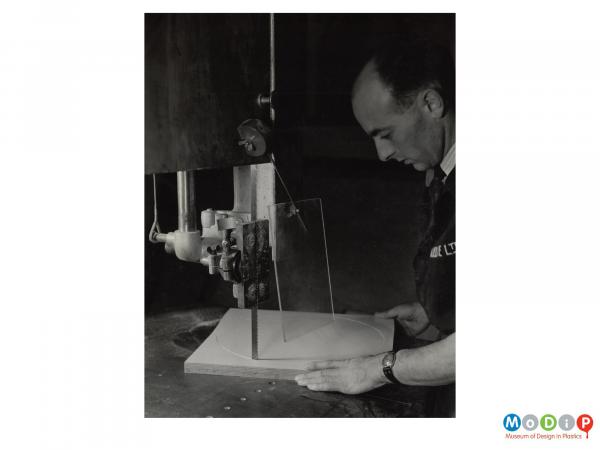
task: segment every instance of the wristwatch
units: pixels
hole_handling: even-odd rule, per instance
[[[392,370],[395,362],[396,356],[395,352],[391,351],[384,355],[382,362],[383,373],[392,383],[397,384],[402,384],[398,380],[393,374]]]

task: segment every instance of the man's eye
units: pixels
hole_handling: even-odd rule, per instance
[[[392,133],[388,133],[388,134],[380,136],[380,139],[389,139],[389,138],[391,134]]]

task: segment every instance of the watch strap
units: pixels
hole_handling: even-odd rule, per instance
[[[391,381],[394,384],[401,384],[398,379],[394,376],[393,371],[393,366],[395,362],[395,352],[389,352],[384,359],[389,355],[393,358],[392,361],[393,361],[391,365],[389,366],[384,364],[383,367],[383,372],[387,379]]]

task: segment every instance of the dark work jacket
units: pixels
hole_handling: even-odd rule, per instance
[[[427,228],[414,261],[417,296],[427,312],[430,322],[446,335],[455,332],[455,261],[456,257],[455,228],[455,168],[447,177],[444,184],[441,180],[435,180],[428,189],[428,206]]]

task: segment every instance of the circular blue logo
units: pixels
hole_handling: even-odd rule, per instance
[[[508,431],[513,432],[519,429],[521,425],[521,420],[519,416],[513,413],[512,413],[505,415],[503,422],[504,428]]]

